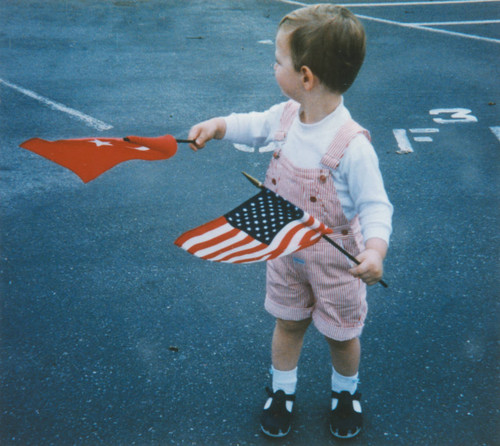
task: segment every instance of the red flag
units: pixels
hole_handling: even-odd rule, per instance
[[[86,183],[92,180],[121,162],[135,159],[144,160],[161,160],[168,159],[176,153],[177,147],[177,142],[171,134],[155,138],[150,138],[130,136],[125,139],[117,138],[91,138],[48,141],[37,138],[30,139],[22,143],[20,147],[27,149],[61,165],[69,169],[75,173]]]
[[[325,234],[334,232],[322,223],[299,208],[268,189],[264,188],[261,192],[230,212],[210,222],[186,232],[176,240],[175,244],[193,255],[210,261],[234,263],[248,263],[268,260],[289,254],[312,245],[318,241]]]

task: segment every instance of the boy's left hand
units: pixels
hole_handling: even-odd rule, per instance
[[[357,258],[360,262],[360,264],[350,269],[349,273],[355,277],[359,278],[364,281],[368,285],[374,285],[382,278],[383,272],[383,261],[378,251],[371,249],[366,249],[357,256]]]
[[[350,269],[349,273],[356,277],[360,278],[362,280],[368,285],[374,285],[383,277],[383,263],[387,250],[387,243],[381,239],[375,238],[371,238],[366,243],[366,249],[359,254],[357,258],[360,262],[360,264]]]

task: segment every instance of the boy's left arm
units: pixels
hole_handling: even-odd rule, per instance
[[[357,277],[364,281],[368,285],[374,285],[383,277],[383,261],[387,252],[388,246],[384,239],[377,238],[371,238],[366,241],[365,246],[366,249],[359,254],[357,258],[361,263],[348,271],[355,277]]]
[[[365,250],[356,256],[360,263],[349,270],[352,275],[359,278],[369,285],[376,284],[383,276],[383,262],[387,253],[389,237],[392,230],[391,220],[392,216],[392,206],[387,196],[378,163],[378,159],[372,144],[363,136],[361,135],[352,140],[342,162],[346,180],[356,211],[359,217],[365,242]]]

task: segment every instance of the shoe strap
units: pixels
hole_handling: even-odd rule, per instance
[[[345,394],[347,393],[349,396],[351,400],[360,400],[361,398],[361,393],[358,391],[357,391],[352,395],[351,396],[350,392],[344,391],[339,393],[339,392],[332,391],[332,398],[340,399],[342,393]]]
[[[295,401],[295,394],[287,394],[283,391],[281,391],[283,393],[283,397],[282,398],[286,401]],[[273,392],[271,388],[270,387],[266,387],[266,389],[265,389],[269,397],[273,398],[274,399],[275,398],[277,393],[280,392],[280,390]]]

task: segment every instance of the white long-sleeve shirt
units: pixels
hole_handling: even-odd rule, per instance
[[[388,243],[392,229],[391,224],[393,209],[385,190],[377,156],[372,145],[364,135],[358,134],[350,143],[337,169],[329,169],[344,213],[349,221],[358,214],[364,239],[381,238]],[[295,166],[303,168],[326,168],[321,162],[337,132],[351,116],[342,102],[334,111],[319,122],[311,124],[303,124],[297,116],[290,127],[285,142],[281,146],[282,152]],[[227,127],[224,139],[233,142],[257,147],[272,144],[274,135],[280,129],[280,119],[286,103],[280,103],[263,112],[234,113],[224,118]]]

